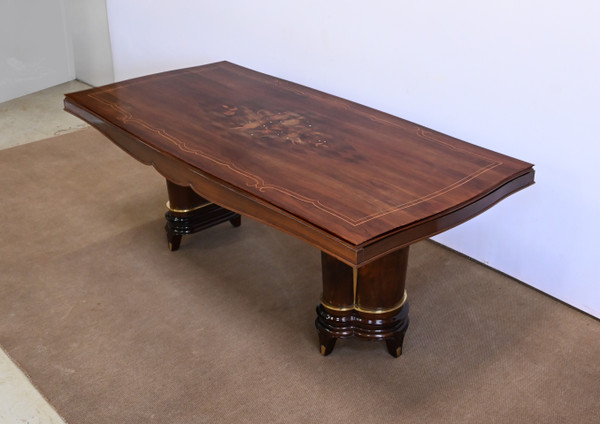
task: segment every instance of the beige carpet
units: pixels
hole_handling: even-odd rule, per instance
[[[320,293],[320,252],[306,244],[245,218],[240,229],[225,224],[184,239],[180,251],[169,253],[162,225],[166,192],[162,178],[155,171],[136,162],[92,129],[0,151],[1,234],[0,261],[0,343],[68,423],[369,423],[600,423],[600,322],[504,276],[428,241],[412,247],[407,286],[412,313],[402,358],[392,359],[382,343],[341,340],[330,357],[320,357],[313,320]]]

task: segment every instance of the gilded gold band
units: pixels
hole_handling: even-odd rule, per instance
[[[403,296],[399,303],[390,308],[366,308],[359,305],[355,305],[355,311],[373,314],[382,314],[395,311],[403,307],[407,300],[407,293],[405,290]]]
[[[321,299],[321,304],[326,308],[335,311],[342,312],[346,312],[354,310],[365,313],[376,314],[382,314],[386,313],[393,312],[403,307],[407,300],[407,293],[405,290],[403,296],[399,303],[390,308],[366,308],[359,305],[345,306],[340,307],[332,305],[328,303],[323,299]]]
[[[209,202],[195,207],[190,209],[179,209],[171,208],[170,203],[171,202],[167,201],[166,206],[169,210],[169,211],[177,213],[187,213],[195,211],[210,205],[213,204]]]
[[[349,306],[345,306],[337,307],[339,306],[334,306],[328,303],[323,299],[321,299],[321,304],[325,307],[330,310],[341,312],[346,312],[354,310],[354,305]]]

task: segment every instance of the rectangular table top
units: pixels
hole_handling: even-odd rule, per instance
[[[306,240],[348,263],[356,265],[423,238],[439,233],[476,215],[511,193],[533,183],[533,170],[531,164],[473,145],[396,117],[322,92],[225,62],[147,76],[67,95],[64,108],[91,123],[140,161],[153,164],[164,175],[178,184],[189,185],[206,198],[243,214],[247,214]],[[212,193],[207,181],[235,193],[230,198],[226,192]]]

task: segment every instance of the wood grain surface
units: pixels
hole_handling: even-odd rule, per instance
[[[183,186],[190,186],[202,196],[236,212],[250,216],[303,239],[352,266],[365,263],[389,252],[452,227],[473,217],[508,195],[533,183],[534,172],[531,164],[470,144],[388,114],[299,85],[226,62],[152,75],[66,95],[65,109],[92,124],[138,160],[153,165],[168,179]]]

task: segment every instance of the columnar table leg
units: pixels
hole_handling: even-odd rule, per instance
[[[167,206],[168,210],[165,215],[166,221],[165,228],[170,251],[174,251],[178,249],[183,235],[194,233],[226,221],[230,221],[235,228],[241,226],[241,216],[238,214],[223,208],[210,202],[197,194],[191,188],[180,186],[168,180],[167,181],[167,187],[169,199]]]
[[[322,254],[323,293],[321,303],[317,308],[317,318],[315,324],[319,333],[322,354],[327,355],[332,352],[336,339],[355,336],[366,340],[385,340],[389,353],[395,357],[401,355],[404,336],[409,325],[408,310],[408,303],[406,299],[405,284],[409,248],[405,247],[358,268],[351,267],[323,252]]]

